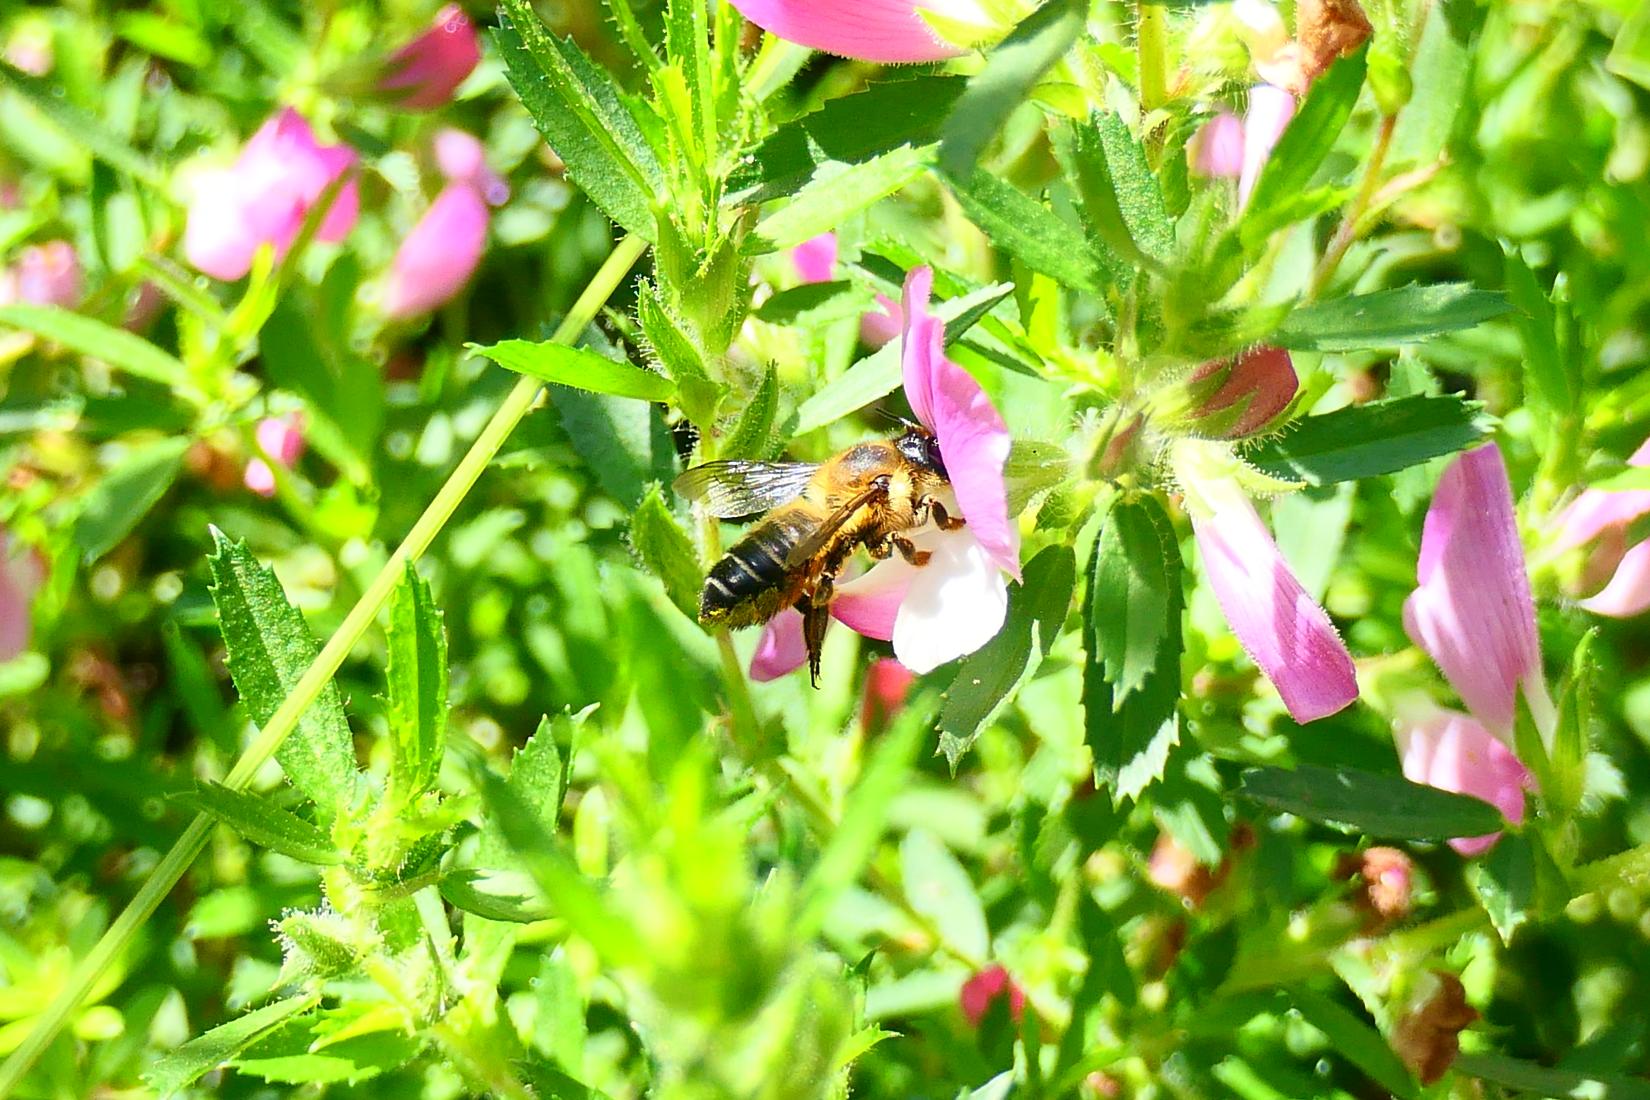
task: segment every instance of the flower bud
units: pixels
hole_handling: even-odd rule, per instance
[[[305,446],[302,414],[294,413],[285,416],[266,418],[256,426],[255,435],[258,446],[269,458],[284,468],[290,468],[302,454]],[[251,459],[246,466],[244,482],[248,488],[262,496],[269,497],[274,495],[276,485],[274,472],[265,458],[259,456]]]
[[[1193,405],[1194,432],[1206,438],[1232,440],[1248,437],[1263,429],[1288,407],[1299,388],[1299,381],[1288,352],[1280,348],[1262,345],[1241,354],[1233,360],[1207,362],[1194,372],[1188,384]]]
[[[475,68],[480,58],[479,42],[473,23],[459,4],[449,4],[440,10],[430,28],[394,53],[389,59],[386,73],[378,82],[379,91],[394,95],[400,107],[410,110],[430,110],[448,103],[456,90]]]
[[[462,182],[447,185],[402,243],[395,256],[384,297],[384,311],[390,318],[403,319],[428,313],[455,297],[467,284],[477,268],[485,246],[489,217],[487,203],[475,187]]]
[[[871,664],[867,674],[861,711],[862,727],[868,734],[884,730],[902,708],[916,675],[894,658],[879,658]]]
[[[1411,912],[1414,866],[1409,856],[1398,848],[1375,846],[1362,851],[1343,855],[1336,868],[1337,877],[1348,879],[1357,878],[1355,903],[1370,916],[1370,925],[1377,927],[1401,920]]]
[[[24,248],[13,266],[0,273],[0,304],[18,303],[72,307],[80,300],[82,288],[82,274],[77,255],[72,245],[62,239]]]
[[[1242,121],[1230,111],[1223,109],[1201,127],[1190,143],[1191,166],[1194,173],[1207,178],[1237,179],[1240,175],[1243,162],[1244,130]]]
[[[1024,993],[1000,964],[992,964],[969,978],[962,986],[959,998],[960,1007],[971,1027],[979,1028],[996,1000],[1007,997],[1010,1018],[1017,1023],[1022,1019],[1025,1002]]]
[[[1446,972],[1434,971],[1422,976],[1408,1010],[1399,1020],[1392,1036],[1392,1046],[1401,1059],[1424,1085],[1430,1085],[1442,1077],[1459,1053],[1459,1033],[1478,1018],[1478,1013],[1467,1004],[1464,988],[1458,977]]]
[[[0,526],[0,662],[10,661],[28,648],[31,632],[30,608],[35,594],[44,582],[46,575],[45,562],[38,552],[20,545],[4,528]]]

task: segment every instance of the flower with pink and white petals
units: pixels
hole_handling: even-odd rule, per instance
[[[474,24],[459,4],[450,4],[440,9],[431,27],[389,57],[386,75],[378,81],[379,91],[393,94],[399,107],[411,110],[430,110],[448,104],[456,90],[475,68],[480,59],[480,46]]]
[[[1297,104],[1295,94],[1271,84],[1261,84],[1251,88],[1244,121],[1243,146],[1238,188],[1239,208],[1246,205],[1272,152],[1295,113]]]
[[[1431,656],[1473,715],[1506,744],[1512,744],[1518,694],[1521,687],[1539,723],[1551,708],[1544,680],[1533,605],[1508,477],[1499,449],[1490,443],[1457,457],[1446,470],[1425,518],[1418,567],[1418,586],[1405,603],[1403,623],[1412,640]]]
[[[28,649],[31,632],[30,608],[35,594],[45,579],[44,562],[35,551],[19,545],[4,528],[0,528],[0,662],[10,661]]]
[[[1534,788],[1533,778],[1513,752],[1482,724],[1469,715],[1435,706],[1429,701],[1407,701],[1400,706],[1394,732],[1404,775],[1413,782],[1482,799],[1497,807],[1511,824],[1521,824],[1525,813],[1525,792]],[[1492,847],[1499,838],[1498,833],[1478,837],[1450,839],[1449,844],[1464,856],[1475,856]]]
[[[929,12],[951,26],[977,27],[981,36],[991,33],[994,22],[976,0],[734,0],[733,5],[752,23],[781,39],[840,56],[885,64],[924,62],[959,56],[966,50],[942,38],[920,13]]]
[[[282,416],[265,418],[255,427],[255,439],[260,450],[281,467],[290,469],[305,450],[302,413],[292,413]],[[244,483],[248,488],[262,496],[271,497],[275,494],[276,482],[274,473],[265,457],[258,456],[251,459],[245,468]]]
[[[1632,617],[1650,608],[1650,543],[1642,542],[1623,552],[1628,526],[1650,512],[1650,490],[1636,489],[1614,490],[1586,488],[1554,518],[1557,531],[1551,549],[1564,552],[1598,541],[1599,545],[1590,552],[1587,573],[1595,580],[1605,570],[1613,570],[1603,589],[1578,604],[1593,613],[1616,617]],[[1630,467],[1650,467],[1650,440],[1646,440],[1627,460]]]
[[[80,300],[82,289],[82,272],[75,249],[68,241],[55,240],[22,249],[15,264],[0,272],[0,305],[15,303],[72,307]]]
[[[1246,493],[1233,475],[1235,461],[1228,445],[1189,439],[1176,443],[1170,455],[1192,523],[1202,566],[1230,627],[1249,656],[1276,689],[1295,722],[1306,723],[1340,711],[1357,699],[1358,687],[1351,657],[1324,609],[1305,592]]]
[[[1579,601],[1579,606],[1594,613],[1617,618],[1634,617],[1650,609],[1650,540],[1634,546],[1624,554],[1604,588],[1594,595]]]
[[[214,278],[233,280],[246,275],[260,246],[271,245],[277,259],[285,255],[314,205],[333,182],[356,164],[357,154],[346,145],[320,146],[309,124],[295,111],[287,107],[266,122],[246,144],[233,166],[202,172],[195,178],[184,241],[184,252],[191,265]],[[360,208],[356,183],[352,180],[343,184],[317,230],[317,240],[340,242],[354,226]]]

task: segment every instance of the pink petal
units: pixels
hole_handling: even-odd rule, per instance
[[[828,231],[803,242],[791,249],[790,258],[800,281],[805,284],[827,282],[834,278],[838,255],[838,241],[835,233]]]
[[[305,444],[302,413],[293,413],[285,416],[263,418],[255,428],[255,437],[260,448],[272,458],[283,466],[290,468],[302,453]]]
[[[1004,967],[998,964],[992,964],[965,980],[959,994],[959,1006],[971,1027],[979,1028],[994,1001],[1007,996],[1011,1019],[1018,1023],[1023,1015],[1025,999],[1024,993],[1012,979]]]
[[[785,675],[805,664],[808,656],[803,629],[803,617],[796,609],[789,608],[782,611],[765,625],[750,665],[749,673],[753,681],[769,682]]]
[[[484,251],[489,216],[487,204],[474,187],[466,184],[448,184],[402,243],[394,259],[385,296],[385,313],[393,319],[422,315],[449,301],[469,282]]]
[[[486,164],[484,147],[480,141],[466,132],[448,127],[438,132],[433,143],[437,165],[442,174],[449,182],[472,184],[492,206],[499,206],[508,200],[510,192],[507,182]]]
[[[1402,719],[1396,734],[1404,775],[1412,781],[1448,791],[1470,795],[1494,804],[1512,824],[1522,823],[1525,811],[1525,791],[1533,787],[1533,779],[1515,755],[1493,733],[1467,715],[1437,707]],[[1479,837],[1452,839],[1449,844],[1464,856],[1476,855],[1490,848],[1499,837],[1498,833]]]
[[[196,269],[219,280],[232,281],[244,277],[250,269],[253,258],[262,241],[260,233],[249,223],[236,176],[231,169],[201,174],[196,181],[195,197],[189,206],[183,248],[186,259]],[[296,213],[296,197],[288,206]]]
[[[944,324],[927,310],[933,272],[924,267],[913,269],[907,277],[904,298],[905,329],[902,356],[904,388],[917,418],[935,433],[953,491],[971,533],[1001,569],[1020,580],[1019,532],[1008,512],[1003,471],[1012,442],[1003,419],[974,378],[944,355]]]
[[[881,730],[899,713],[916,678],[914,673],[896,659],[883,657],[873,661],[867,673],[861,710],[861,726],[869,732]]]
[[[412,110],[428,110],[445,105],[480,60],[479,41],[473,24],[460,5],[451,3],[441,9],[430,28],[392,55],[389,61],[389,72],[379,83],[380,91],[406,91],[398,100],[400,107]]]
[[[1579,601],[1579,606],[1594,613],[1619,618],[1633,617],[1650,608],[1650,542],[1641,542],[1629,550],[1622,558],[1610,580],[1602,590],[1592,597]]]
[[[976,5],[955,0],[757,0],[732,0],[734,6],[750,21],[782,39],[842,56],[880,63],[900,63],[932,61],[961,55],[964,51],[941,40],[917,13],[919,8],[966,17],[979,14]]]
[[[1211,517],[1191,516],[1201,560],[1227,620],[1248,655],[1275,686],[1294,720],[1304,724],[1341,710],[1357,699],[1358,689],[1352,659],[1324,610],[1305,593],[1252,504],[1243,496],[1230,493]]]
[[[27,247],[21,251],[15,269],[15,299],[23,303],[72,307],[80,300],[82,287],[82,272],[74,247],[65,240],[53,240],[40,245]]]
[[[272,469],[262,457],[254,457],[248,461],[243,476],[243,482],[250,491],[267,498],[275,496],[276,480]]]
[[[1230,111],[1222,109],[1203,126],[1192,141],[1192,169],[1199,175],[1210,178],[1238,179],[1242,171],[1244,131],[1242,121]]]
[[[899,337],[904,329],[904,312],[900,304],[886,295],[878,293],[876,299],[878,310],[867,313],[861,318],[860,337],[862,342],[870,347],[879,348]]]
[[[1297,99],[1290,92],[1270,84],[1260,84],[1251,88],[1249,102],[1244,122],[1243,147],[1238,192],[1240,208],[1246,204],[1273,149],[1295,113]]]
[[[44,580],[44,567],[35,552],[18,546],[6,530],[0,527],[0,662],[10,661],[28,648],[31,632],[30,614],[33,597]]]
[[[900,559],[892,558],[878,564],[861,576],[838,586],[830,609],[834,617],[863,636],[885,641],[892,640],[899,610],[917,569]]]
[[[1586,488],[1553,520],[1558,529],[1553,545],[1555,550],[1568,550],[1583,545],[1609,529],[1627,524],[1650,511],[1650,490],[1630,490],[1612,491]]]
[[[1417,572],[1419,585],[1405,603],[1404,622],[1411,639],[1432,657],[1473,715],[1501,737],[1510,741],[1519,683],[1542,678],[1541,659],[1533,606],[1507,473],[1498,448],[1493,443],[1458,456],[1445,471],[1425,519]]]

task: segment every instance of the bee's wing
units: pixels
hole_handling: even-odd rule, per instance
[[[880,496],[887,495],[887,487],[873,484],[845,502],[821,522],[819,526],[794,546],[787,555],[786,567],[795,569],[820,552],[830,541],[860,510]]]
[[[691,499],[702,500],[710,514],[723,518],[743,517],[766,511],[800,496],[819,466],[812,463],[774,463],[746,460],[719,460],[696,466],[684,472],[673,482],[676,492]]]

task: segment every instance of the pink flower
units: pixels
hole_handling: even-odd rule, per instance
[[[902,305],[886,295],[878,293],[875,300],[879,310],[864,314],[861,319],[860,336],[862,342],[869,347],[879,348],[899,337],[904,330],[905,320]]]
[[[484,147],[478,139],[464,131],[449,127],[439,131],[432,142],[437,166],[444,179],[454,183],[466,183],[474,187],[491,206],[500,207],[508,200],[510,193],[509,184],[486,164]]]
[[[390,318],[403,319],[428,313],[456,296],[469,281],[477,268],[485,246],[489,215],[485,200],[473,187],[463,184],[449,184],[403,241],[393,261],[384,300],[384,311]]]
[[[0,305],[14,303],[71,307],[79,301],[82,293],[82,273],[74,247],[65,240],[55,240],[22,249],[15,264],[0,273]]]
[[[1518,691],[1522,686],[1534,710],[1549,709],[1531,596],[1507,473],[1499,449],[1490,443],[1457,457],[1445,471],[1425,519],[1417,571],[1419,584],[1404,605],[1404,625],[1412,640],[1430,655],[1476,719],[1505,743],[1511,745]]]
[[[768,682],[779,678],[801,666],[808,659],[802,614],[793,608],[787,608],[771,619],[762,632],[749,669],[750,678],[758,682]]]
[[[1244,130],[1242,121],[1230,111],[1223,108],[1199,129],[1191,144],[1192,168],[1199,175],[1210,178],[1238,179],[1242,169]]]
[[[876,63],[903,63],[933,61],[960,55],[964,50],[941,39],[919,13],[926,10],[946,20],[988,28],[991,22],[977,0],[733,0],[734,6],[751,22],[780,38],[818,50]]]
[[[943,531],[931,525],[907,533],[917,548],[931,553],[927,564],[917,568],[897,554],[837,588],[832,615],[863,635],[891,641],[899,662],[918,675],[977,650],[1000,631],[1008,609],[1005,574],[1020,579],[1019,532],[1008,512],[1003,470],[1011,443],[1006,425],[976,380],[944,355],[943,323],[929,311],[932,271],[918,267],[907,276],[902,310],[905,321],[902,358],[905,393],[919,421],[935,435],[957,508],[946,509],[966,522],[960,530]],[[792,629],[781,616],[770,623],[759,645],[759,654],[793,654],[794,646],[774,634]],[[778,668],[777,663],[764,663],[764,671]]]
[[[294,413],[283,416],[266,418],[260,421],[255,430],[255,437],[259,448],[283,468],[291,468],[303,452],[305,445],[302,414]],[[254,492],[266,497],[274,496],[276,485],[274,472],[264,457],[254,457],[248,462],[244,476],[245,485]]]
[[[1608,490],[1588,488],[1579,494],[1556,518],[1558,530],[1552,549],[1559,551],[1575,549],[1597,539],[1606,545],[1614,544],[1614,553],[1620,553],[1629,523],[1650,512],[1650,490]],[[1650,543],[1642,542],[1628,550],[1615,562],[1612,576],[1598,594],[1580,601],[1580,606],[1595,613],[1616,617],[1634,617],[1650,607]],[[1627,461],[1630,467],[1650,467],[1650,440],[1645,441]],[[1591,564],[1610,568],[1612,555],[1602,547],[1593,555]]]
[[[1324,610],[1304,591],[1246,493],[1234,476],[1236,461],[1227,444],[1187,439],[1175,444],[1170,459],[1182,488],[1203,567],[1229,625],[1246,652],[1277,690],[1293,719],[1303,724],[1337,712],[1356,700],[1358,690],[1352,658]]]
[[[1483,725],[1466,714],[1428,704],[1402,708],[1394,731],[1404,774],[1409,780],[1447,791],[1474,796],[1495,806],[1515,825],[1522,822],[1525,810],[1525,791],[1533,788],[1533,779],[1514,753]],[[1476,856],[1494,845],[1500,834],[1453,839],[1449,842],[1462,856]]]
[[[45,564],[37,552],[18,545],[5,528],[0,528],[0,662],[10,661],[28,649],[31,633],[30,606],[36,593],[45,580]]]
[[[1206,437],[1233,440],[1252,435],[1269,424],[1288,407],[1298,390],[1299,382],[1289,354],[1285,349],[1262,345],[1243,353],[1233,359],[1206,363],[1193,373],[1191,383],[1198,402],[1194,414],[1200,422],[1197,430]]]
[[[287,107],[268,120],[247,143],[233,166],[204,173],[196,181],[195,194],[189,208],[183,251],[191,264],[207,274],[227,281],[246,275],[260,246],[271,245],[278,259],[290,248],[308,214],[330,184],[354,166],[358,155],[346,145],[320,146],[307,122],[295,111]],[[317,239],[329,242],[341,241],[355,225],[359,204],[356,182],[350,181],[343,186],[318,228]]]
[[[1251,88],[1243,129],[1243,147],[1238,189],[1239,208],[1245,206],[1272,152],[1295,113],[1296,97],[1289,91],[1271,84],[1261,84]]]
[[[962,985],[959,996],[960,1008],[971,1027],[979,1028],[996,1000],[1007,998],[1011,1019],[1017,1023],[1022,1019],[1026,996],[1000,964],[992,964],[969,978]]]
[[[398,106],[411,110],[430,110],[446,104],[480,60],[479,42],[473,23],[459,4],[449,4],[440,10],[430,28],[390,56],[387,73],[378,82],[379,91],[397,93]]]
[[[805,284],[828,282],[834,278],[838,255],[838,242],[835,232],[825,232],[790,249],[790,259],[800,281]]]

